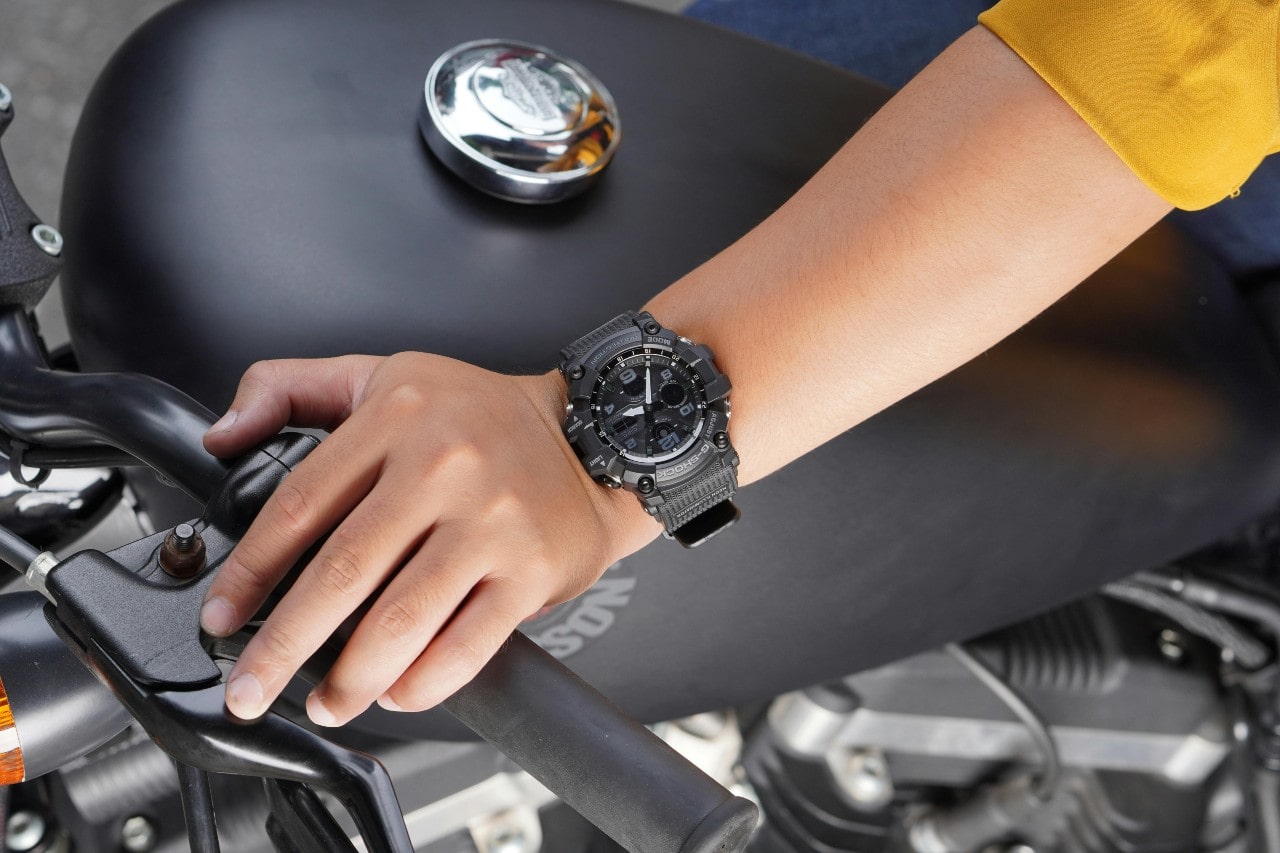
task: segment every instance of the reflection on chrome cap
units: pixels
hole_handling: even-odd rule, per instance
[[[464,43],[446,52],[433,64],[426,81],[419,124],[430,149],[453,171],[477,188],[501,198],[526,203],[558,202],[584,191],[610,161],[620,141],[620,127],[615,102],[601,83],[581,65],[548,49],[518,42],[489,40]]]

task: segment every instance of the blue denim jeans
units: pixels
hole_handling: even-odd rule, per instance
[[[745,33],[802,52],[895,87],[902,86],[944,48],[976,23],[976,16],[995,0],[698,0],[686,11],[690,16]],[[1169,220],[1215,256],[1240,284],[1280,283],[1280,155],[1268,158],[1242,188],[1241,195],[1197,212],[1174,211]]]

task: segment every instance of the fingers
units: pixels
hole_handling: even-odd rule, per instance
[[[240,718],[252,718],[261,715],[287,684],[291,676],[366,599],[375,592],[420,543],[421,533],[436,509],[422,500],[407,501],[405,489],[381,482],[331,536],[299,576],[289,594],[275,608],[271,616],[250,641],[227,679],[227,707]]]
[[[204,442],[208,452],[221,457],[237,456],[287,425],[332,429],[348,417],[370,375],[381,359],[370,356],[348,356],[340,358],[305,360],[280,360],[259,362],[250,367],[239,384],[235,398],[227,412],[206,434]]]
[[[465,604],[416,661],[377,702],[380,706],[392,711],[421,711],[436,706],[469,682],[501,647],[521,620],[541,604],[540,597],[529,587],[504,578],[490,577],[477,586]]]
[[[357,716],[382,695],[411,666],[493,565],[487,547],[466,541],[461,525],[442,525],[433,531],[421,551],[401,570],[364,617],[323,682],[313,692],[307,703],[310,718],[323,725],[340,725]]]
[[[207,594],[201,615],[202,628],[213,636],[225,636],[239,629],[250,619],[284,575],[317,540],[360,503],[372,489],[381,471],[382,449],[373,441],[362,440],[358,429],[350,433],[337,433],[319,446],[283,480],[220,569]],[[341,536],[336,547],[344,546]]]

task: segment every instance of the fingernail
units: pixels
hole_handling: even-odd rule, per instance
[[[226,636],[234,631],[236,614],[234,609],[228,601],[221,597],[214,597],[205,602],[202,607],[200,617],[201,626],[206,633],[215,636]]]
[[[313,722],[322,727],[334,727],[340,724],[338,719],[325,705],[323,700],[315,691],[307,697],[306,704],[308,715]]]
[[[207,431],[210,433],[225,432],[230,430],[234,425],[238,417],[238,412],[234,410],[229,410]]]
[[[384,709],[393,712],[404,712],[404,709],[395,702],[388,694],[385,694],[377,700],[377,704]]]
[[[226,689],[226,705],[231,712],[242,719],[255,719],[265,712],[264,692],[261,684],[257,677],[250,673],[235,676],[228,681]]]

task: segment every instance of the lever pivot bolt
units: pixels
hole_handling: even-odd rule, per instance
[[[175,578],[184,579],[192,578],[204,570],[206,561],[206,546],[195,527],[187,522],[176,526],[166,537],[161,547],[159,557],[161,566],[167,574]]]

